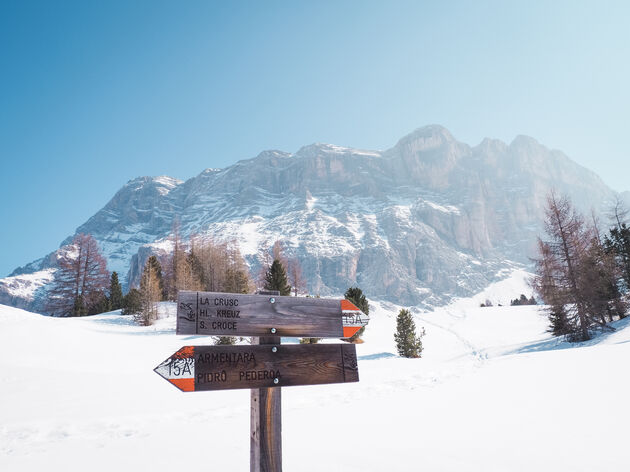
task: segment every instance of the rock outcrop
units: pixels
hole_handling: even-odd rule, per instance
[[[236,241],[256,274],[265,253],[277,239],[283,241],[289,256],[299,258],[311,293],[325,295],[341,295],[349,286],[358,284],[370,298],[388,300],[407,305],[432,305],[475,293],[497,278],[502,269],[515,264],[528,264],[534,253],[536,237],[540,232],[546,197],[551,188],[570,197],[579,209],[601,211],[617,197],[594,173],[578,165],[560,152],[548,149],[530,137],[519,136],[509,145],[497,140],[486,139],[476,147],[460,143],[442,126],[428,126],[412,132],[387,151],[366,151],[325,144],[306,145],[294,154],[270,150],[221,170],[209,169],[183,183],[168,177],[134,179],[124,186],[104,208],[76,230],[91,234],[100,242],[111,269],[127,275],[127,285],[137,283],[141,266],[150,253],[169,250],[165,241],[177,220],[182,235],[211,235],[215,240]],[[33,273],[54,265],[49,256],[17,270],[14,275]]]

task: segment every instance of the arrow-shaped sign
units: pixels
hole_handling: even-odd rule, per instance
[[[350,338],[363,327],[367,325],[369,321],[369,317],[360,310],[354,304],[349,301],[344,299],[345,300],[341,300],[343,332],[343,338]]]
[[[177,334],[192,334],[234,336],[269,336],[267,335],[298,337],[350,337],[369,322],[369,318],[348,300],[301,297],[235,294],[227,293],[180,291],[178,295],[177,318]]]
[[[358,369],[355,344],[341,344],[248,345],[236,346],[185,346],[155,368],[155,372],[183,391],[193,391],[261,388],[351,382],[358,382]]]

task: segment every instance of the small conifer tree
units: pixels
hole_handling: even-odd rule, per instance
[[[109,299],[104,291],[100,291],[92,296],[93,301],[89,305],[87,308],[87,315],[93,315],[107,312],[111,310],[111,305]]]
[[[406,309],[401,309],[397,317],[397,330],[394,336],[396,343],[398,354],[403,357],[412,358],[420,358],[423,350],[421,339],[425,335],[424,327],[418,337],[416,334],[416,329],[414,321],[410,312]]]
[[[118,274],[114,271],[111,276],[109,294],[109,301],[111,310],[117,310],[123,308],[123,297],[121,284],[119,282]]]
[[[264,290],[274,290],[279,291],[281,296],[287,296],[291,294],[291,287],[288,283],[286,271],[282,263],[277,259],[275,259],[265,274],[264,285]]]
[[[153,272],[156,279],[157,284],[159,291],[159,299],[156,301],[161,301],[166,299],[166,294],[164,289],[164,285],[161,265],[159,261],[155,255],[152,255],[146,260],[144,272],[148,271],[147,266],[149,266]]]
[[[571,332],[571,328],[564,306],[561,305],[557,306],[552,306],[548,314],[549,323],[549,327],[547,331],[551,333],[555,336],[568,336]]]
[[[87,314],[87,310],[84,302],[84,298],[82,294],[80,294],[75,298],[71,314],[71,316],[83,316]]]
[[[142,297],[140,292],[137,288],[133,288],[123,297],[123,306],[122,315],[134,315],[142,310]]]

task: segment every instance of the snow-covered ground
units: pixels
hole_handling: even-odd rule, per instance
[[[579,346],[559,342],[545,333],[546,319],[537,306],[478,308],[487,297],[497,305],[528,291],[522,272],[476,296],[430,312],[415,313],[417,326],[426,328],[423,359],[397,358],[393,338],[398,307],[374,303],[364,344],[358,345],[360,383],[283,388],[283,458],[285,471],[630,471],[626,432],[630,421],[628,360],[630,356],[630,322],[616,322],[616,331]],[[183,345],[211,343],[207,337],[174,335],[173,304],[162,306],[164,318],[152,327],[136,327],[130,318],[115,313],[75,319],[55,319],[0,305],[0,471],[126,471],[140,468],[154,472],[187,469],[241,471],[249,468],[249,390],[182,393],[155,374],[152,369]]]

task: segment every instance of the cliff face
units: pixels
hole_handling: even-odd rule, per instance
[[[283,240],[288,256],[299,258],[311,293],[340,295],[351,285],[359,285],[369,297],[394,301],[401,304],[436,304],[480,290],[513,263],[528,263],[541,228],[546,196],[552,188],[568,196],[584,211],[603,209],[616,195],[593,173],[579,166],[558,151],[549,150],[530,137],[517,137],[510,145],[488,138],[474,148],[459,142],[442,126],[429,126],[412,132],[387,151],[365,151],[324,144],[307,145],[294,154],[267,150],[255,158],[239,162],[223,170],[209,169],[183,183],[167,177],[134,179],[124,186],[104,208],[76,230],[96,236],[108,260],[109,268],[128,275],[127,284],[136,284],[144,260],[151,253],[169,249],[164,240],[179,219],[182,235],[211,235],[215,240],[236,241],[256,274],[263,254],[277,240]],[[32,273],[53,265],[51,256],[19,269],[16,273]]]

